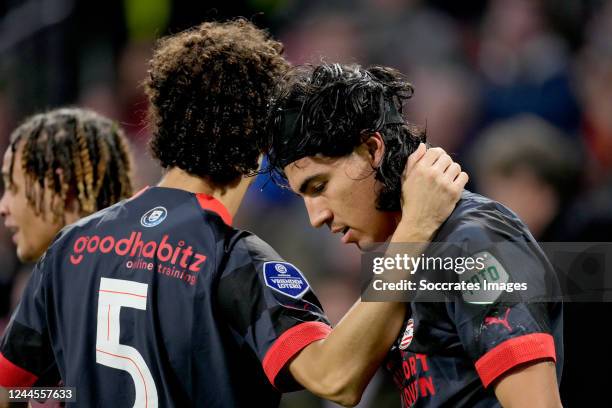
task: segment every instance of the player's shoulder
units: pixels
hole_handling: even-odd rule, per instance
[[[117,218],[119,213],[125,210],[125,206],[128,200],[127,199],[116,203],[115,204],[84,217],[71,224],[67,225],[60,230],[48,250],[58,250],[65,246],[66,242],[71,242],[72,238],[78,235],[82,235],[86,231],[100,228],[102,224],[106,223]]]
[[[148,188],[137,197],[130,200],[135,217],[133,221],[141,224],[145,227],[155,227],[163,222],[161,230],[173,230],[194,236],[207,235],[207,239],[216,242],[222,239],[232,227],[232,216],[222,202],[212,196],[202,193],[196,193],[181,189],[157,186]]]
[[[455,209],[440,229],[436,237],[436,241],[448,241],[452,240],[459,241],[465,240],[496,241],[519,238],[525,238],[531,236],[526,226],[514,212],[500,203],[484,196],[465,190]]]
[[[277,252],[271,245],[255,234],[246,230],[232,229],[228,234],[224,250],[227,255],[233,258],[242,258],[250,260],[252,262],[263,262],[271,260],[283,260]]]

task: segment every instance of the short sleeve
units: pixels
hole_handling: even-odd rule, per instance
[[[296,266],[283,260],[270,246],[255,236],[247,236],[235,244],[221,273],[217,292],[218,304],[223,315],[238,341],[246,343],[261,361],[264,372],[271,383],[284,391],[297,386],[290,378],[282,378],[283,369],[293,357],[312,342],[326,338],[331,328],[319,302],[306,278]]]
[[[20,302],[12,317],[0,343],[0,385],[6,387],[13,387],[39,385],[56,384],[59,379],[53,354],[47,325],[45,301],[45,276],[49,272],[45,269],[50,268],[47,256],[43,256],[35,267],[24,291]]]
[[[467,282],[478,283],[482,289],[485,284],[503,284],[504,289],[482,291],[480,297],[470,290],[463,290],[447,303],[448,313],[455,325],[462,345],[472,360],[483,384],[486,388],[506,372],[519,365],[542,360],[557,361],[562,349],[561,328],[562,304],[558,302],[544,302],[536,300],[557,289],[551,265],[533,240],[519,238],[511,239],[486,225],[463,225],[448,236],[445,256],[479,259],[482,265],[464,273],[459,279]]]

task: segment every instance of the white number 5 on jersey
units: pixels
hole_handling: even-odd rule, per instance
[[[96,344],[96,362],[103,365],[128,372],[134,381],[135,389],[134,408],[157,408],[158,404],[157,391],[153,378],[142,355],[134,348],[119,343],[120,331],[120,307],[130,307],[146,311],[148,285],[141,283],[124,280],[105,278],[101,278],[99,293]]]

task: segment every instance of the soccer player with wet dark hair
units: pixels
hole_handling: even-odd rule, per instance
[[[384,67],[363,68],[357,65],[323,64],[296,68],[289,73],[275,94],[271,105],[268,145],[270,172],[281,182],[288,182],[291,189],[303,197],[313,227],[328,226],[332,232],[341,232],[343,243],[353,243],[364,249],[395,236],[402,219],[401,207],[422,200],[422,191],[407,189],[401,182],[403,163],[410,154],[422,148],[423,134],[403,120],[402,105],[413,94],[413,87],[397,70]],[[392,372],[400,391],[403,406],[437,407],[441,406],[468,407],[524,406],[539,407],[560,406],[558,387],[563,361],[562,328],[562,308],[560,303],[533,303],[506,301],[507,297],[493,292],[483,294],[487,304],[474,304],[468,292],[461,292],[444,303],[411,302],[403,328],[392,333],[398,340],[389,351],[387,366]],[[484,254],[484,268],[470,271],[460,280],[479,281],[482,271],[497,271],[493,276],[502,281],[535,284],[552,271],[552,267],[525,226],[514,213],[500,204],[479,195],[464,191],[456,208],[432,239],[441,244],[432,255],[437,257]],[[463,177],[448,155],[440,154],[434,163],[457,177]]]
[[[270,114],[272,132],[266,147],[273,149],[269,153],[270,171],[275,175],[284,178],[282,168],[299,158],[320,154],[329,157],[342,157],[350,154],[374,133],[379,132],[384,139],[385,153],[376,169],[375,177],[380,183],[376,207],[382,211],[401,211],[401,179],[407,157],[418,148],[419,144],[425,141],[425,131],[405,121],[401,114],[403,102],[413,96],[414,88],[398,72],[390,68],[376,66],[367,70],[347,70],[337,64],[321,66],[310,81],[311,68],[307,66],[295,67],[285,79],[286,83],[278,88]],[[296,138],[291,135],[296,125],[309,129]],[[332,77],[337,83],[317,82],[325,81]]]
[[[155,407],[160,406],[205,406],[209,407],[278,406],[281,392],[304,387],[318,395],[346,404],[356,403],[350,397],[367,384],[394,338],[383,328],[400,326],[404,314],[391,321],[382,317],[397,304],[357,304],[333,332],[305,276],[255,235],[232,227],[232,221],[259,162],[261,141],[265,139],[266,109],[273,87],[289,66],[281,55],[282,45],[244,19],[222,23],[206,23],[159,41],[144,85],[151,104],[151,120],[155,130],[150,143],[153,155],[166,170],[159,184],[63,229],[36,267],[19,308],[0,346],[0,385],[33,385],[55,367],[65,385],[76,387],[78,405]],[[402,206],[403,221],[397,239],[422,241],[433,234],[455,206],[464,183],[432,164],[437,152],[425,153],[423,147],[407,161],[404,184],[411,190],[421,189],[423,200]]]
[[[2,170],[4,193],[0,202],[0,214],[4,219],[5,225],[12,233],[18,256],[23,261],[35,261],[42,255],[61,228],[83,217],[128,197],[133,193],[130,175],[132,165],[127,142],[122,131],[116,123],[92,111],[75,108],[62,108],[32,116],[25,121],[12,133],[9,146],[4,155]]]

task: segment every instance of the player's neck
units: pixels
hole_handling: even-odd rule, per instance
[[[223,186],[218,186],[207,179],[192,175],[179,168],[175,167],[167,170],[158,184],[159,187],[163,187],[179,189],[198,194],[203,193],[213,197],[222,203],[232,217],[234,217],[240,205],[250,183],[250,178],[243,178],[231,185]]]

